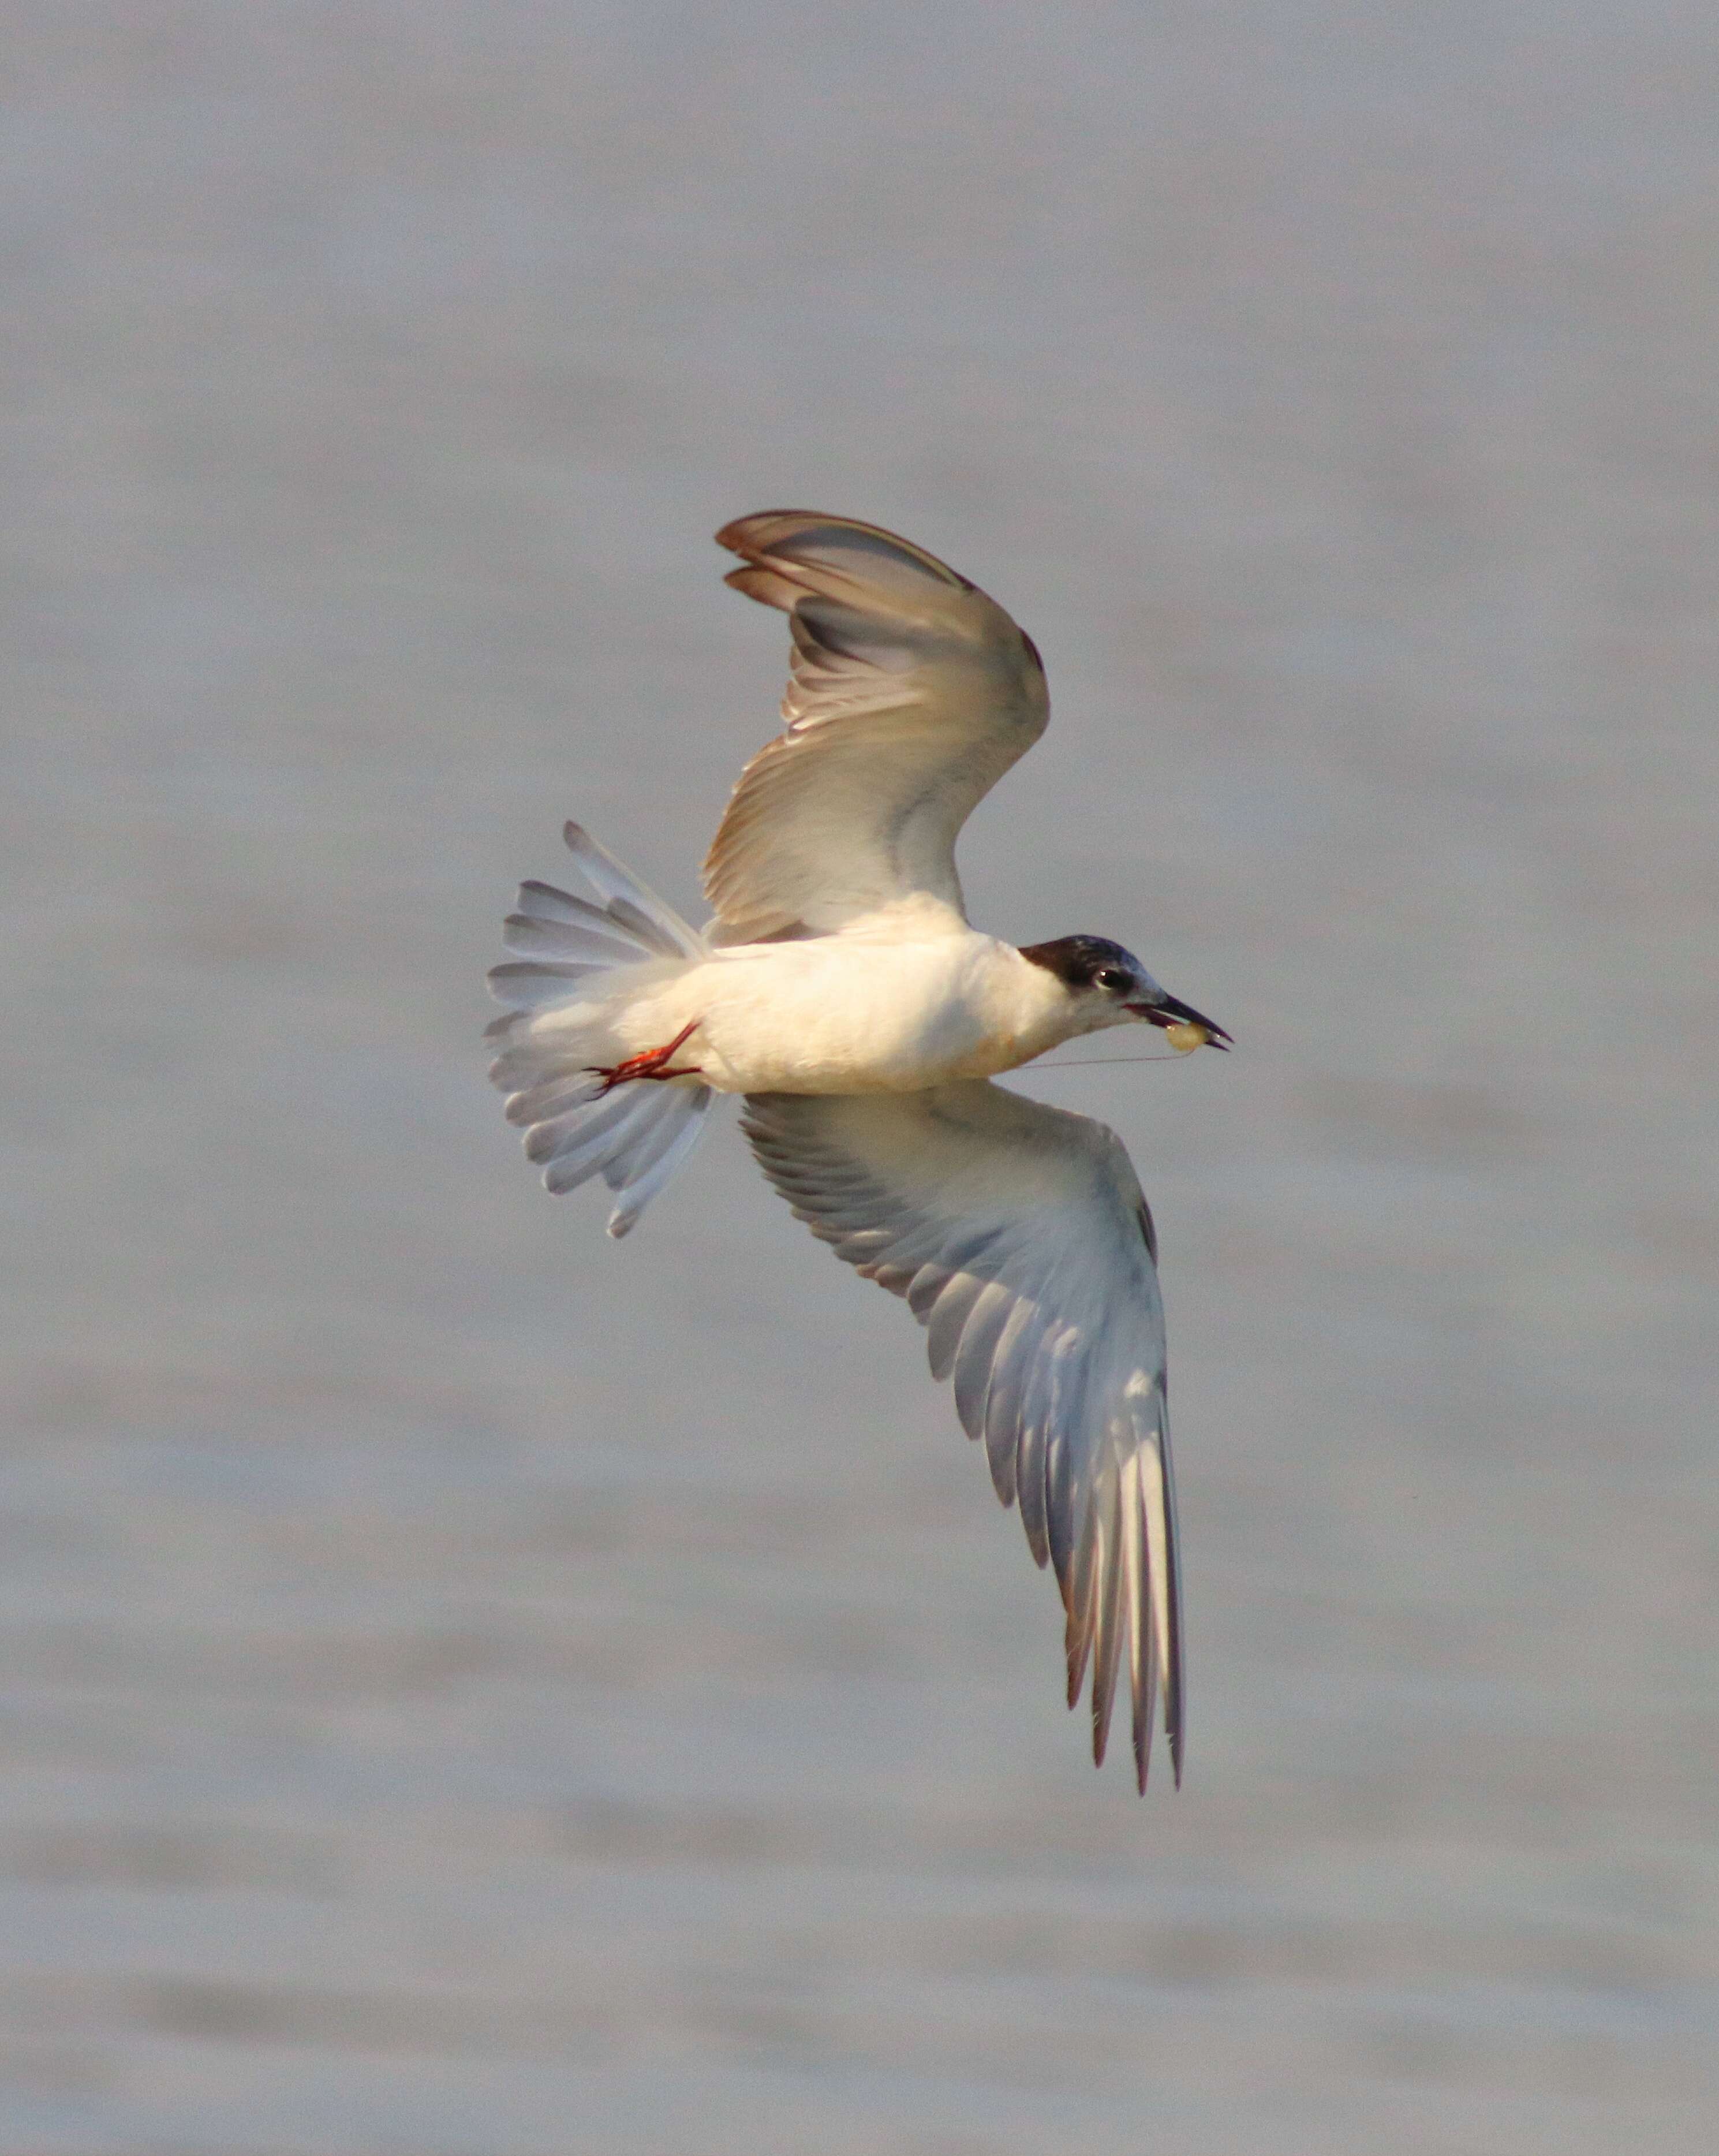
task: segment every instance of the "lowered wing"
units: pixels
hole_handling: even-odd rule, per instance
[[[1137,1776],[1144,1790],[1157,1686],[1174,1773],[1179,1782],[1184,1711],[1178,1563],[1166,1409],[1163,1323],[1149,1214],[1122,1145],[1106,1127],[977,1081],[906,1095],[748,1096],[743,1125],[764,1173],[816,1235],[865,1276],[906,1298],[927,1332],[933,1376],[952,1377],[958,1412],[970,1437],[983,1439],[997,1493],[1006,1506],[1017,1501],[1035,1559],[1053,1564],[1065,1607],[1069,1704],[1077,1701],[1090,1661],[1094,1758],[1103,1760],[1119,1661],[1128,1664]]]

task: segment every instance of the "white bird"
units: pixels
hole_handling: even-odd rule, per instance
[[[1053,1565],[1065,1609],[1069,1705],[1090,1669],[1094,1759],[1103,1761],[1119,1659],[1126,1648],[1137,1783],[1145,1789],[1157,1689],[1178,1783],[1184,1719],[1178,1557],[1166,1409],[1163,1322],[1151,1216],[1122,1143],[1101,1123],[1024,1099],[988,1081],[1077,1035],[1143,1021],[1189,1049],[1229,1036],[1161,988],[1137,958],[1109,939],[1080,934],[1018,949],[968,925],[952,852],[969,811],[1044,732],[1049,704],[1038,652],[1002,608],[929,553],[875,526],[806,511],[771,511],[737,520],[716,536],[744,562],[726,582],[788,614],[793,649],[783,732],[746,766],[703,871],[715,920],[696,931],[573,824],[565,839],[601,904],[527,881],[504,935],[514,958],[489,977],[509,1014],[489,1029],[502,1044],[490,1072],[552,1193],[600,1174],[618,1198],[608,1232],[623,1235],[691,1152],[716,1092],[746,1096],[742,1127],[766,1175],[813,1232],[866,1276],[904,1297],[927,1332],[933,1376],[952,1378],[962,1425],[984,1444],[998,1496],[1019,1507],[1035,1560]]]

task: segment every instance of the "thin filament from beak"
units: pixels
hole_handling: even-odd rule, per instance
[[[1054,1070],[1096,1066],[1101,1065],[1164,1063],[1184,1064],[1191,1060],[1183,1055],[1173,1053],[1168,1055],[1131,1055],[1072,1059],[1058,1062],[1042,1061],[1025,1067],[1038,1070]]]

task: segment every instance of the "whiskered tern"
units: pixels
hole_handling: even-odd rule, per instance
[[[961,1422],[984,1446],[998,1498],[1019,1507],[1034,1559],[1054,1568],[1065,1608],[1069,1702],[1076,1704],[1090,1666],[1094,1759],[1103,1760],[1119,1664],[1126,1656],[1137,1784],[1144,1790],[1157,1699],[1178,1783],[1185,1718],[1178,1556],[1166,1408],[1164,1332],[1152,1218],[1123,1145],[1098,1122],[1027,1100],[990,1081],[1075,1037],[1143,1022],[1183,1049],[1229,1045],[1224,1029],[1172,995],[1118,942],[1081,933],[1018,948],[968,924],[952,851],[971,809],[1044,732],[1049,712],[1044,670],[1033,643],[988,596],[923,550],[874,526],[788,510],[741,518],[716,536],[741,562],[726,582],[788,616],[793,649],[783,732],[745,767],[704,866],[712,921],[693,928],[575,824],[564,834],[594,900],[527,881],[503,937],[512,957],[490,975],[503,1016],[491,1074],[552,1193],[601,1177],[616,1197],[608,1232],[623,1236],[691,1152],[717,1092],[744,1096],[742,1127],[764,1173],[813,1233],[866,1277],[903,1296],[927,1332],[933,1377],[952,1379]]]

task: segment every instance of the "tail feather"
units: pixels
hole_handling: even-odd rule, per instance
[[[505,947],[517,957],[558,959],[601,967],[635,962],[641,953],[637,938],[608,913],[542,885],[536,887],[521,886],[520,911],[505,917],[502,939]],[[561,901],[552,911],[550,901]],[[576,906],[580,909],[577,915],[567,910]]]
[[[559,1195],[598,1172],[618,1149],[627,1147],[626,1129],[638,1109],[645,1106],[629,1088],[619,1087],[599,1101],[531,1127],[526,1132],[524,1147],[527,1158],[546,1168],[545,1184]]]
[[[601,1171],[605,1183],[616,1193],[632,1188],[654,1167],[680,1134],[690,1106],[678,1101],[673,1091],[659,1085],[651,1089],[655,1096],[639,1104],[651,1111],[648,1116],[636,1110],[622,1134],[622,1146],[605,1158]]]
[[[504,927],[504,945],[516,957],[490,973],[490,989],[509,1010],[486,1031],[501,1046],[489,1075],[507,1093],[506,1118],[523,1128],[527,1156],[543,1166],[545,1186],[558,1195],[600,1174],[618,1199],[608,1224],[611,1236],[623,1236],[686,1159],[704,1130],[711,1089],[675,1081],[634,1081],[609,1091],[597,1075],[611,1018],[630,989],[706,954],[702,937],[578,826],[569,824],[565,839],[588,880],[605,901],[601,906],[541,882],[526,881]]]
[[[643,885],[581,826],[570,821],[563,828],[563,838],[589,882],[608,901],[608,911],[616,919],[626,919],[644,942],[667,954],[697,958],[707,954],[702,936],[646,886]]]
[[[507,963],[491,968],[488,978],[492,993],[518,1013],[532,1012],[549,1004],[564,1004],[574,999],[570,991],[593,973],[609,970],[609,967],[592,963],[534,960]],[[636,952],[630,959],[610,962],[610,965],[639,963]]]
[[[582,1070],[571,1076],[552,1076],[539,1083],[511,1093],[504,1108],[507,1122],[524,1128],[559,1116],[603,1097],[603,1081],[589,1070]]]
[[[703,1086],[694,1093],[678,1093],[675,1109],[681,1125],[653,1164],[635,1173],[634,1179],[620,1190],[620,1202],[609,1216],[609,1234],[618,1240],[629,1230],[650,1201],[671,1178],[705,1134],[705,1118],[711,1111],[711,1088]]]

